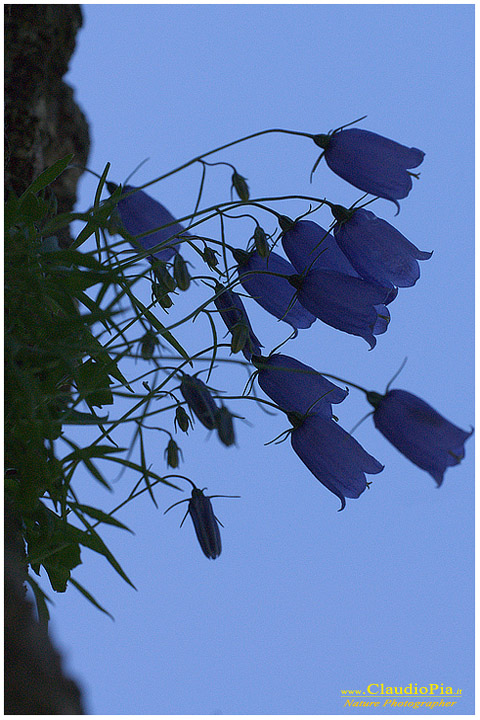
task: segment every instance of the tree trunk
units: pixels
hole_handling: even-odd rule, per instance
[[[62,81],[74,49],[76,33],[82,24],[80,5],[27,5],[5,4],[5,193],[13,191],[19,196],[44,169],[69,153],[75,153],[75,163],[86,165],[89,147],[88,124],[81,110],[75,103],[72,89]],[[63,672],[59,653],[54,648],[47,633],[34,618],[33,609],[25,596],[26,567],[20,520],[10,504],[5,502],[5,714],[83,714],[79,688]],[[76,200],[76,187],[81,171],[69,171],[61,176],[52,187],[57,198],[59,213],[72,210]],[[66,230],[58,240],[66,247],[71,241]]]

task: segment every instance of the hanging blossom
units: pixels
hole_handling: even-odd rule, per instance
[[[341,510],[345,507],[345,498],[358,498],[367,486],[365,474],[381,473],[383,466],[360,446],[358,442],[337,424],[332,417],[332,404],[342,403],[349,391],[338,387],[312,368],[288,356],[276,354],[267,358],[261,357],[252,359],[258,370],[258,381],[261,388],[287,415],[293,427],[290,434],[292,448],[306,466],[321,483],[341,500]]]
[[[284,276],[295,274],[295,268],[286,260],[272,251],[267,258],[263,258],[255,251],[249,253],[243,250],[234,249],[232,253],[238,265],[238,274],[241,284],[254,300],[270,313],[279,319],[289,324],[296,330],[310,327],[317,318],[295,299],[295,291]]]
[[[345,507],[345,498],[358,498],[367,486],[365,474],[375,474],[381,472],[384,466],[366,452],[354,438],[336,423],[319,415],[302,416],[296,413],[287,413],[293,428],[290,436],[292,448],[306,466],[323,485],[340,499],[341,503],[340,511]]]
[[[374,407],[373,417],[375,426],[396,448],[412,462],[430,474],[439,486],[442,484],[445,471],[448,467],[458,465],[465,455],[464,444],[474,431],[464,431],[447,420],[423,400],[405,390],[391,390],[384,395],[374,392],[368,392],[367,399]]]
[[[159,247],[150,257],[166,262],[178,252],[179,247],[178,236],[171,241],[171,237],[180,233],[184,236],[190,235],[175,219],[167,209],[157,201],[144,192],[126,184],[122,189],[122,196],[117,205],[116,209],[124,227],[133,238],[155,228],[161,228],[154,233],[135,239],[130,243],[137,249],[148,250],[157,246]],[[107,186],[110,193],[114,192],[118,186],[108,181]]]
[[[302,274],[312,267],[335,271],[353,277],[360,277],[338,245],[335,238],[326,230],[316,223],[308,220],[294,221],[282,215],[279,222],[282,229],[282,245],[290,261],[298,272]],[[373,335],[378,335],[386,332],[390,319],[390,313],[384,303],[374,306],[377,315],[373,330]],[[397,293],[391,293],[387,302],[392,302]]]
[[[319,134],[313,137],[315,143],[324,150],[319,159],[324,156],[328,166],[334,173],[354,186],[367,193],[393,201],[399,210],[398,200],[407,197],[412,187],[412,174],[407,170],[418,167],[422,163],[425,153],[417,148],[410,148],[370,131],[356,128],[350,128],[327,134]]]
[[[362,337],[369,343],[371,350],[376,344],[374,333],[378,320],[377,306],[391,302],[396,295],[396,291],[362,279],[314,266],[304,275],[289,276],[289,282],[297,289],[298,299],[305,308],[325,323],[344,332]]]
[[[238,294],[217,283],[215,287],[215,293],[219,295],[214,299],[214,303],[227,327],[232,334],[232,351],[235,352],[241,350],[246,360],[250,360],[253,355],[260,355],[261,351],[262,345],[256,336],[253,331],[241,298]],[[238,337],[238,343],[235,347],[235,342]]]
[[[274,354],[267,357],[258,356],[251,359],[258,371],[257,377],[260,388],[285,412],[294,412],[320,415],[326,419],[332,419],[332,404],[339,404],[348,396],[348,390],[340,388],[309,366],[291,357],[281,354]]]
[[[334,234],[338,245],[360,276],[368,280],[387,286],[412,287],[421,275],[418,260],[429,260],[433,252],[421,251],[390,224],[373,213],[364,209],[350,210],[338,205],[332,205],[331,210],[337,222],[334,228]]]

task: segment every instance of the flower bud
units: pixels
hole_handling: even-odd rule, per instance
[[[165,451],[165,456],[167,461],[167,465],[172,468],[177,468],[179,464],[179,453],[181,451],[175,441],[171,438],[169,442]]]
[[[155,276],[160,286],[165,288],[165,292],[169,292],[174,291],[176,287],[176,283],[174,278],[170,274],[167,269],[165,262],[161,262],[157,261],[152,265],[152,269]]]
[[[216,418],[216,424],[219,440],[228,447],[235,444],[235,438],[232,413],[224,405],[217,411]]]
[[[172,300],[168,294],[164,294],[159,300],[160,305],[165,309],[166,309],[170,308],[173,304]]]
[[[187,413],[183,407],[179,405],[176,410],[175,419],[175,426],[177,423],[179,427],[183,432],[187,433],[190,425],[191,421]]]
[[[243,350],[249,336],[249,329],[245,323],[239,323],[232,328],[231,351],[235,354]]]
[[[232,178],[232,186],[236,191],[241,201],[245,202],[249,200],[249,190],[248,185],[245,178],[234,171]]]
[[[210,269],[214,269],[218,264],[218,260],[216,256],[218,253],[211,248],[205,245],[202,255],[203,259],[209,267]]]
[[[142,359],[146,360],[150,360],[153,356],[154,352],[156,346],[159,342],[157,338],[153,332],[150,329],[143,337],[140,342],[140,351]]]
[[[261,227],[257,225],[254,232],[254,236],[255,246],[258,253],[262,258],[268,257],[269,253],[269,247],[265,231]]]
[[[189,288],[190,284],[190,276],[188,271],[186,262],[180,254],[176,254],[174,262],[174,271],[173,269],[174,278],[179,289],[185,291]]]

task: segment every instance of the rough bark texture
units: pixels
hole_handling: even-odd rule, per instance
[[[83,166],[87,161],[89,146],[88,124],[82,112],[75,103],[72,89],[62,81],[74,49],[76,33],[82,24],[80,5],[11,5],[5,6],[5,183],[6,195],[12,190],[19,195],[44,169],[69,153],[75,153],[75,162]],[[6,502],[5,509],[5,713],[10,714],[83,714],[79,688],[64,675],[59,654],[54,648],[47,634],[34,618],[31,605],[25,598],[25,557],[19,519],[11,505]],[[72,210],[76,200],[76,186],[81,172],[67,171],[53,186],[60,213]],[[70,239],[66,231],[60,239],[62,244],[69,245]]]

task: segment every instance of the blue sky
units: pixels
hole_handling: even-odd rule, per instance
[[[173,489],[157,488],[158,511],[145,494],[117,515],[135,531],[135,537],[114,528],[102,535],[139,591],[129,588],[104,561],[86,552],[75,576],[115,616],[115,623],[94,609],[72,588],[54,600],[52,631],[66,657],[67,667],[83,686],[89,714],[350,714],[340,690],[364,690],[370,682],[395,686],[440,684],[464,691],[455,708],[432,713],[473,713],[473,575],[474,441],[469,441],[463,463],[447,472],[442,488],[388,444],[367,419],[354,434],[360,443],[386,466],[368,491],[338,514],[338,500],[312,476],[287,443],[263,446],[290,425],[283,415],[267,416],[252,402],[230,400],[226,404],[249,422],[236,421],[237,447],[225,448],[198,423],[188,437],[177,437],[185,458],[179,471],[212,494],[241,495],[241,500],[216,500],[214,510],[223,523],[223,555],[213,563],[201,554],[189,518],[179,530],[183,505],[164,516],[162,510],[183,497]],[[415,393],[464,430],[473,424],[473,204],[473,5],[83,5],[84,23],[68,77],[88,118],[93,142],[89,167],[98,172],[111,162],[110,178],[120,183],[146,156],[150,158],[133,179],[143,184],[201,153],[271,126],[320,134],[367,114],[360,126],[426,152],[420,177],[396,218],[393,204],[380,199],[372,208],[423,250],[434,251],[415,287],[402,290],[391,307],[392,323],[371,353],[362,339],[338,332],[318,321],[283,348],[284,352],[312,366],[381,392],[407,355],[409,360],[393,386]],[[318,150],[308,139],[269,134],[225,151],[211,158],[233,163],[248,180],[252,196],[315,195],[348,206],[362,195],[320,164],[311,186],[308,177]],[[194,210],[201,169],[193,167],[149,188],[148,192],[179,218]],[[109,510],[125,498],[136,479],[125,474],[115,482],[113,498],[87,476],[76,481],[82,501]],[[289,328],[246,299],[250,321],[268,352],[289,335]],[[219,362],[210,383],[230,395],[240,395],[248,375],[244,368]],[[203,201],[205,206],[229,199],[230,172],[211,167]],[[352,388],[348,399],[335,411],[347,431],[370,409],[361,393]],[[178,329],[178,339],[193,353],[209,344],[208,323],[200,321]],[[206,297],[200,285],[178,298],[168,317],[158,309],[161,322],[178,320]],[[147,452],[154,471],[165,474],[166,435],[151,432]],[[251,233],[247,220],[228,225],[228,241],[244,248]],[[93,202],[96,179],[86,176],[80,184],[79,209]],[[294,218],[309,208],[307,203],[295,199],[274,206]],[[331,215],[322,208],[313,219],[328,225]],[[186,252],[185,256],[201,274],[200,261]],[[218,225],[210,224],[207,231],[218,237]],[[402,708],[401,715],[426,712]],[[263,215],[269,233],[275,225]]]

